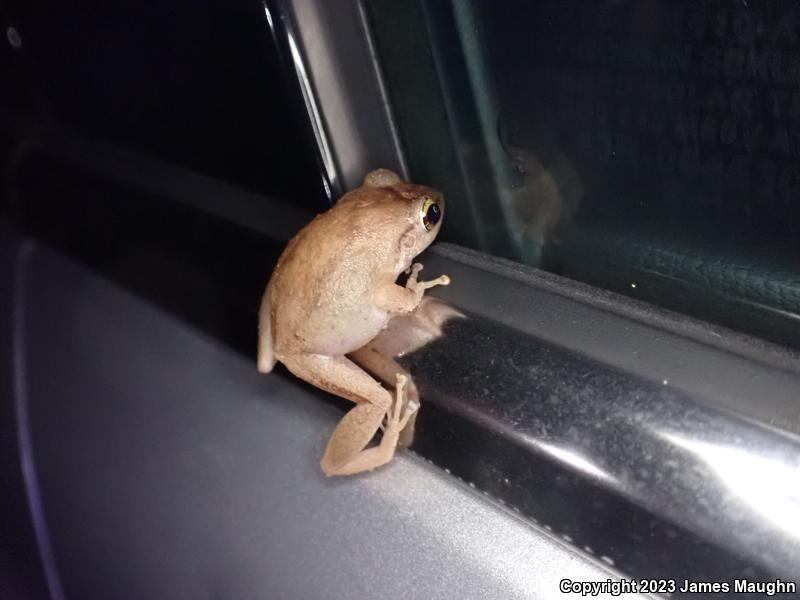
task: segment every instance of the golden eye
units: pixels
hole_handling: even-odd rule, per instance
[[[442,213],[439,204],[434,200],[426,196],[420,211],[420,219],[426,230],[429,231],[434,228],[441,218]]]

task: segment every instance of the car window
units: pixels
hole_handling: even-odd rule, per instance
[[[449,216],[444,238],[800,349],[800,172],[797,122],[800,117],[800,72],[795,3],[672,3],[661,0],[458,2],[421,1],[410,8],[381,0],[370,4],[375,33],[413,176],[449,190]]]

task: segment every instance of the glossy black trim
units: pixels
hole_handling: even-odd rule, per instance
[[[449,244],[438,244],[433,251],[463,284],[459,287],[444,288],[436,293],[467,310],[512,327],[524,333],[589,356],[633,375],[685,392],[714,407],[740,414],[800,436],[800,354],[794,350],[531,267]]]
[[[800,564],[800,541],[795,517],[800,476],[800,364],[795,353],[533,269],[440,243],[425,260],[427,277],[448,273],[453,283],[435,293],[470,316],[448,324],[445,337],[405,359],[424,398],[414,450],[569,541],[582,551],[597,555],[630,576],[703,580],[757,579],[771,576],[796,577]]]

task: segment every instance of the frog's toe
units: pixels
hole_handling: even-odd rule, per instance
[[[412,417],[416,414],[420,406],[418,402],[415,403],[409,402],[406,408],[402,417],[399,422],[399,429],[402,431],[406,426],[409,422]]]
[[[422,263],[413,263],[405,273],[409,274],[408,281],[413,286],[416,282],[419,274],[423,267]]]
[[[443,285],[450,285],[450,279],[448,275],[443,275],[434,279],[419,283],[418,286],[425,290],[429,289],[436,286]]]

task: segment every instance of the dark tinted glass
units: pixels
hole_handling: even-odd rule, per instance
[[[415,177],[442,184],[449,193],[449,215],[456,214],[445,234],[482,249],[800,348],[800,12],[794,2],[670,2],[663,0],[421,2],[401,16],[390,2],[377,1],[372,16]],[[415,102],[405,91],[412,59],[403,57],[398,45],[429,66],[417,69],[425,83]],[[432,136],[437,131],[437,145],[418,143]],[[397,44],[404,34],[416,41]],[[433,122],[437,110],[446,117]]]
[[[281,66],[262,1],[254,0],[227,2],[222,0],[129,2],[33,0],[8,4],[6,22],[17,27],[22,44],[6,62],[6,49],[0,56],[3,74],[24,72],[28,84],[41,100],[44,113],[59,130],[128,147],[259,192],[289,198],[313,208],[326,206],[310,139]]]

